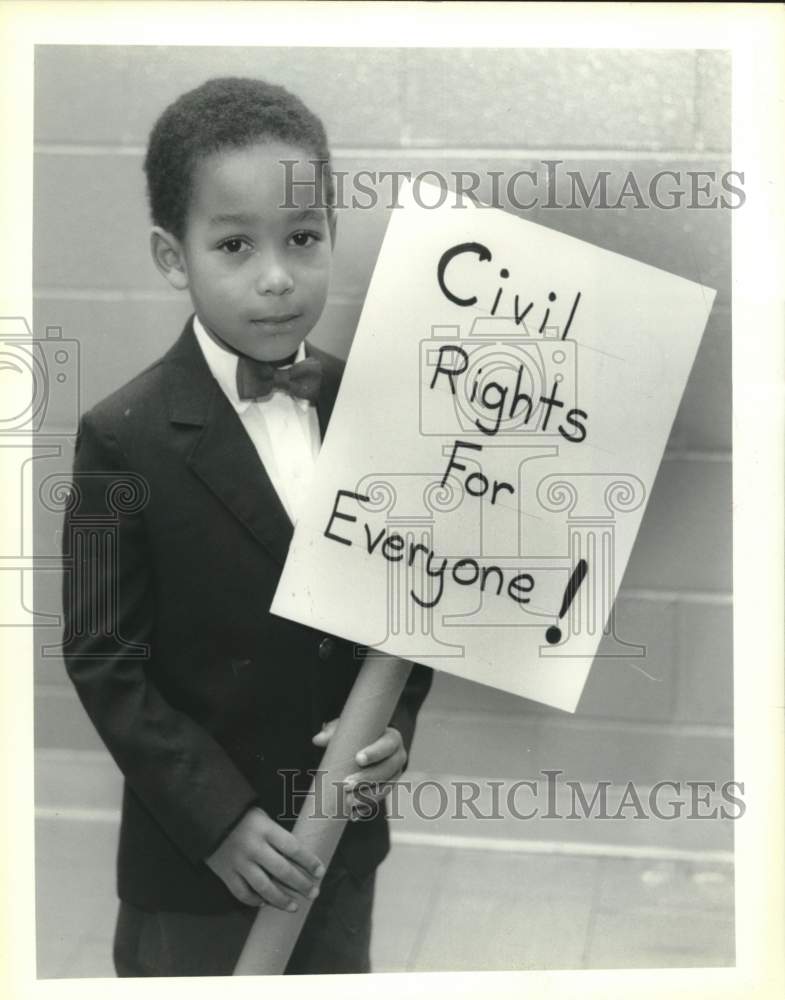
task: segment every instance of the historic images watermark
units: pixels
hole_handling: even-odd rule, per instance
[[[302,205],[293,195],[299,190],[311,196],[310,208],[368,210],[380,207],[387,209],[400,208],[399,195],[403,184],[410,183],[416,205],[429,210],[447,205],[460,209],[474,206],[517,210],[554,209],[735,209],[742,207],[746,200],[744,171],[688,170],[661,169],[650,175],[630,170],[622,174],[608,170],[591,171],[568,169],[562,159],[537,160],[533,169],[492,170],[389,170],[385,169],[327,170],[324,160],[285,159],[280,161],[284,173],[286,197],[281,207],[292,209]]]
[[[326,770],[307,771],[312,782],[307,792],[302,784],[303,772],[296,769],[280,770],[283,806],[278,821],[294,821],[305,800],[311,797],[310,810],[317,819],[335,815],[350,820],[371,820],[384,810],[390,820],[401,820],[410,815],[429,822],[443,819],[492,821],[515,820],[603,820],[607,821],[738,820],[745,814],[744,782],[732,781],[662,779],[648,787],[629,781],[622,785],[605,779],[588,782],[565,778],[561,769],[542,769],[537,778],[512,780],[453,778],[445,781],[434,778],[403,779],[379,785],[362,781],[350,787],[341,781],[328,782]]]

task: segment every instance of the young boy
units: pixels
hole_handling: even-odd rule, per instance
[[[286,972],[367,972],[374,873],[390,847],[381,785],[395,779],[406,765],[417,713],[431,683],[431,671],[416,665],[388,729],[358,755],[356,781],[378,785],[372,818],[348,824],[330,868],[296,841],[290,829],[359,667],[352,644],[271,615],[269,609],[343,371],[340,361],[304,342],[322,312],[328,289],[335,219],[304,184],[285,189],[284,161],[295,161],[294,176],[313,180],[316,162],[330,204],[330,156],[322,123],[285,89],[254,80],[228,78],[209,81],[167,107],[151,133],[145,165],[152,218],[151,250],[155,264],[172,287],[189,292],[195,314],[164,357],[82,417],[75,456],[73,503],[66,516],[65,544],[75,567],[64,584],[66,666],[88,713],[125,777],[117,872],[120,905],[113,949],[118,976],[231,974],[255,914],[262,903],[290,911],[316,897]]]

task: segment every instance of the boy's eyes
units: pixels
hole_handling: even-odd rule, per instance
[[[236,254],[248,249],[252,249],[250,242],[243,238],[237,237],[233,237],[222,241],[217,247],[229,254]]]
[[[301,247],[309,246],[323,240],[323,233],[314,231],[300,231],[295,233],[290,237],[290,241],[296,246]]]
[[[217,247],[224,252],[231,255],[252,251],[254,247],[250,240],[243,237],[231,237],[220,242]],[[289,236],[288,243],[296,247],[305,248],[322,241],[324,237],[322,233],[317,231],[297,231]]]

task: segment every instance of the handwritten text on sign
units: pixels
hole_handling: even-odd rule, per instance
[[[601,639],[604,655],[637,656],[638,647],[614,635],[612,607],[714,296],[712,290],[493,209],[424,209],[405,196],[403,207],[394,211],[375,270],[330,426],[319,457],[312,496],[297,526],[272,612],[378,649],[573,711]]]

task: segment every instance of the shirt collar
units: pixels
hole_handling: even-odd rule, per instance
[[[238,355],[221,345],[208,334],[198,316],[194,314],[193,321],[194,332],[209,368],[224,393],[238,414],[243,414],[254,401],[250,399],[239,399],[236,382]],[[308,400],[290,397],[303,412],[307,411],[311,404]],[[299,346],[295,358],[295,364],[305,359],[305,346],[303,341]]]

